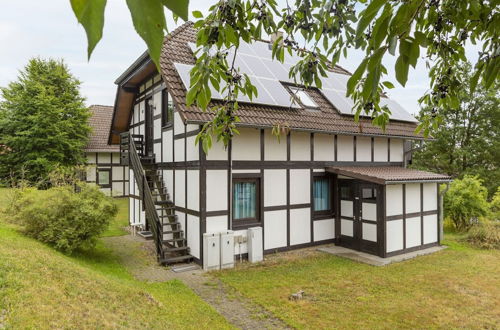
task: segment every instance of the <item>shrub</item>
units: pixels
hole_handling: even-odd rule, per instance
[[[479,218],[488,215],[489,211],[489,206],[487,200],[487,189],[482,186],[482,181],[476,177],[470,176],[465,176],[464,178],[455,180],[450,184],[450,188],[445,195],[444,200],[444,209],[446,216],[452,220],[457,230],[462,231],[468,230],[471,226],[479,221]]]
[[[491,202],[490,203],[490,208],[493,220],[498,221],[500,221],[500,187],[498,187],[496,192],[493,197]]]
[[[469,231],[466,236],[466,240],[473,245],[479,248],[488,249],[500,249],[500,222],[486,222],[472,227]]]
[[[75,187],[70,185],[56,187],[45,190],[38,190],[34,188],[26,188],[18,191],[9,208],[10,213],[15,221],[21,225],[25,234],[50,245],[57,249],[70,254],[76,249],[93,247],[98,237],[107,227],[110,221],[117,214],[117,208],[113,200],[102,193],[97,187],[86,184],[78,184],[79,192],[75,192]]]

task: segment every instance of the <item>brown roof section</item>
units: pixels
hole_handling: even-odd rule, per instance
[[[91,113],[91,117],[89,119],[89,124],[92,128],[92,132],[88,143],[84,150],[88,152],[119,152],[119,145],[109,145],[108,141],[113,113],[113,106],[93,105],[88,108]]]
[[[262,105],[241,103],[237,114],[241,121],[239,126],[272,127],[277,124],[287,126],[292,129],[343,134],[380,135],[414,138],[422,138],[421,134],[415,134],[416,123],[392,121],[388,124],[385,131],[378,127],[372,125],[370,119],[361,118],[357,124],[352,116],[342,115],[335,109],[317,89],[310,89],[309,93],[320,107],[320,111],[314,111],[303,109],[294,109]],[[163,78],[184,120],[190,123],[201,123],[211,120],[212,114],[193,106],[187,107],[185,103],[186,90],[175,68],[173,63],[194,64],[195,59],[187,42],[196,42],[196,30],[192,27],[192,23],[188,22],[178,28],[165,37],[160,63]],[[344,74],[349,74],[343,69],[337,66],[333,71]],[[213,100],[213,104],[218,103]]]
[[[337,166],[333,167],[328,167],[326,171],[378,184],[391,184],[409,182],[445,182],[450,181],[450,177],[445,175],[413,169],[393,166]]]

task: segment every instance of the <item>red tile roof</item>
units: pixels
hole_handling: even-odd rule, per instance
[[[92,132],[88,143],[84,150],[88,152],[119,152],[119,145],[109,145],[108,142],[113,112],[113,106],[93,105],[88,108],[92,114],[89,120],[89,124],[92,128]]]
[[[370,119],[362,118],[356,123],[352,116],[340,114],[325,98],[318,90],[312,89],[308,91],[320,107],[320,111],[311,111],[303,109],[293,109],[262,105],[241,103],[237,113],[241,121],[239,126],[272,127],[277,124],[298,130],[305,130],[343,134],[379,135],[415,138],[422,138],[421,134],[415,134],[417,123],[402,122],[391,120],[384,131],[380,128],[372,125]],[[196,41],[196,31],[190,22],[181,26],[165,37],[160,63],[163,78],[184,120],[190,123],[202,123],[212,119],[213,115],[194,106],[187,107],[185,102],[186,90],[175,68],[173,63],[194,64],[195,59],[188,43]],[[333,71],[344,74],[349,74],[345,70],[336,66]],[[214,105],[218,101],[213,101]]]
[[[450,181],[450,176],[413,169],[393,166],[374,166],[340,166],[328,167],[327,171],[350,177],[380,184],[388,184],[400,182],[409,182],[413,181],[424,182],[433,182]]]

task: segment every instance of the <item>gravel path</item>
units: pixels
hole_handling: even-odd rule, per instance
[[[234,326],[243,329],[288,329],[286,325],[261,307],[252,303],[235,291],[225,286],[222,282],[199,269],[177,273],[166,267],[159,266],[156,262],[152,242],[147,242],[136,236],[128,235],[124,236],[102,238],[106,245],[113,250],[121,259],[125,267],[139,280],[143,281],[160,282],[175,279],[179,279],[191,288],[195,293],[212,306]]]

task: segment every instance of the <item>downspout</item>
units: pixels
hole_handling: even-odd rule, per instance
[[[438,217],[439,227],[440,233],[439,231],[439,236],[441,240],[444,236],[444,196],[449,189],[449,182],[446,183],[446,188],[442,191],[439,192],[439,213]]]

